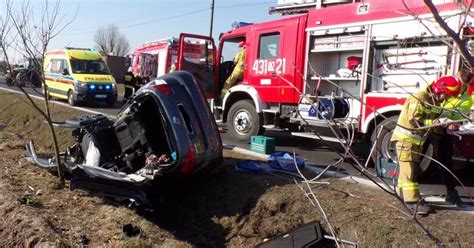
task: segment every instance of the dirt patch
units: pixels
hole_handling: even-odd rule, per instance
[[[33,247],[37,245],[52,245],[66,247],[86,246],[135,247],[252,247],[267,239],[274,237],[290,229],[315,220],[321,221],[325,233],[330,232],[320,213],[310,202],[291,177],[286,175],[244,174],[235,171],[234,165],[246,158],[226,150],[224,164],[220,170],[169,187],[150,209],[129,209],[126,204],[117,203],[84,191],[70,191],[66,188],[58,190],[53,189],[57,178],[27,162],[24,158],[26,152],[23,145],[30,138],[38,139],[42,136],[33,130],[45,127],[41,119],[2,105],[2,97],[0,122],[8,124],[7,130],[0,133],[0,247]],[[358,243],[362,247],[379,247],[383,246],[410,247],[416,246],[427,247],[437,246],[435,242],[414,225],[410,217],[403,214],[399,203],[392,197],[382,191],[360,185],[353,181],[328,180],[328,184],[312,184],[312,189],[340,238]],[[455,211],[440,210],[418,220],[447,246],[469,247],[474,243],[474,215]],[[124,236],[122,227],[127,224],[132,224],[140,230],[140,234],[133,238]],[[44,139],[36,144],[47,153],[51,149],[48,145],[42,146]],[[77,113],[56,109],[63,112],[62,116],[73,116]],[[64,132],[64,144],[67,144],[68,132]],[[15,106],[24,104],[20,102]]]

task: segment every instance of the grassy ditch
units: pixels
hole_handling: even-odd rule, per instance
[[[20,94],[16,94],[0,91],[0,123],[6,124],[6,130],[9,132],[18,134],[20,138],[36,141],[35,144],[40,151],[47,152],[53,152],[53,146],[51,133],[44,119],[39,112],[35,110],[24,96]],[[63,121],[69,118],[84,114],[86,113],[76,110],[51,102],[50,107],[52,119],[55,121]],[[55,128],[57,135],[59,145],[61,150],[64,149],[73,142],[70,129],[59,128]],[[34,100],[44,111],[44,103],[40,100]]]

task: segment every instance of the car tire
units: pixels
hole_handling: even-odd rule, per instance
[[[6,80],[6,84],[9,86],[13,86],[14,85],[13,80],[11,77],[7,77]]]
[[[17,82],[19,86],[23,87],[27,86],[28,80],[27,75],[24,73],[18,73],[16,76]]]
[[[241,100],[234,103],[230,108],[227,120],[228,122],[228,128],[229,132],[233,138],[242,141],[249,141],[252,136],[257,135],[263,133],[263,128],[261,124],[263,123],[263,119],[262,115],[258,114],[253,103],[249,100]]]
[[[77,104],[77,101],[74,96],[74,94],[72,90],[71,89],[68,93],[68,101],[69,105],[74,106],[78,105]]]
[[[395,129],[399,116],[395,115],[389,117],[381,122],[377,126],[372,133],[371,138],[371,142],[373,145],[375,141],[377,141],[376,148],[372,154],[371,158],[374,164],[377,164],[379,158],[392,161],[397,163],[397,157],[395,149],[395,142],[390,141],[392,136],[393,130]],[[431,157],[433,154],[433,146],[430,144],[428,144],[425,149],[423,153],[428,156],[423,156],[420,164],[420,168],[423,173],[426,170],[430,164],[431,160],[427,157]],[[377,137],[378,131],[383,127],[378,138]]]
[[[31,84],[35,87],[41,87],[41,78],[39,74],[40,73],[34,72],[32,72],[30,76],[30,80]]]

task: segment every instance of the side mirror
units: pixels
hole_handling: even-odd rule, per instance
[[[64,69],[63,70],[62,75],[69,75],[68,69],[66,68]]]

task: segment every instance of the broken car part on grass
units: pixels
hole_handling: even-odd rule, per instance
[[[71,189],[80,188],[97,191],[120,199],[132,199],[140,203],[147,203],[144,189],[155,181],[165,178],[188,176],[207,167],[220,164],[222,160],[222,143],[216,124],[205,99],[194,79],[189,73],[181,72],[175,72],[153,80],[139,90],[118,114],[118,120],[113,121],[102,115],[87,115],[56,124],[61,127],[72,129],[72,134],[75,138],[75,143],[61,154],[61,162],[72,176],[70,185]],[[56,159],[37,156],[34,145],[31,140],[27,146],[30,161],[55,173],[57,165]]]

